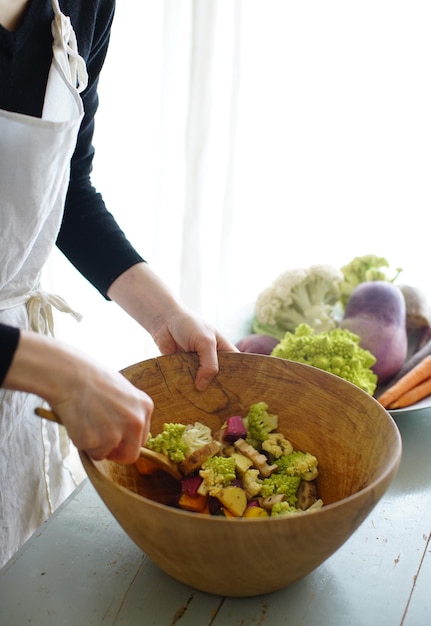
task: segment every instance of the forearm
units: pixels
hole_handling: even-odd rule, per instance
[[[146,263],[139,263],[134,265],[117,278],[111,285],[107,293],[108,297],[114,301],[153,336],[157,334],[168,318],[174,316],[175,313],[184,314],[184,310],[168,288]]]
[[[30,331],[21,331],[19,343],[10,367],[2,385],[7,389],[32,393],[46,400],[65,426],[72,440],[79,449],[85,450],[96,459],[108,458],[119,462],[130,463],[137,459],[140,446],[144,443],[148,435],[153,404],[151,399],[119,373],[109,370],[79,351],[58,341]]]
[[[74,349],[48,337],[29,331],[21,331],[18,344],[11,363],[3,382],[3,387],[7,389],[22,391],[35,394],[51,403],[56,402],[61,396],[61,390],[66,386],[70,391],[73,386],[73,381],[77,379],[79,359],[75,353]]]

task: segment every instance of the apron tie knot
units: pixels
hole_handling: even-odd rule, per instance
[[[42,290],[39,290],[31,294],[26,304],[29,320],[30,327],[33,331],[42,333],[48,335],[54,336],[54,320],[52,307],[54,307],[59,311],[72,315],[78,322],[82,320],[82,315],[72,309],[63,298],[55,294],[51,294]]]
[[[79,54],[78,49],[76,36],[69,17],[64,15],[60,11],[56,14],[52,24],[52,33],[54,41],[54,54],[57,61],[59,61],[62,69],[72,84],[75,83],[79,94],[87,87],[88,82],[88,78],[85,61]],[[63,50],[67,54],[59,56],[55,54],[56,48]],[[64,61],[66,58],[66,65]]]

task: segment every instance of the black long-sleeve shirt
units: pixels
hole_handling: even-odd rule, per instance
[[[84,107],[84,115],[71,165],[71,174],[62,224],[56,244],[76,268],[106,297],[107,290],[114,280],[127,269],[143,259],[130,243],[106,207],[103,198],[92,185],[90,176],[92,171],[94,118],[98,107],[98,79],[106,56],[115,6],[115,0],[59,0],[62,13],[69,16],[77,38],[79,52],[86,62],[89,80],[87,89],[81,94]],[[53,17],[51,0],[31,0],[25,15],[18,29],[10,32],[0,26],[0,109],[11,111],[37,117],[41,117],[48,74],[52,59],[52,43],[51,24]],[[19,339],[19,331],[0,324],[0,385],[8,369]]]

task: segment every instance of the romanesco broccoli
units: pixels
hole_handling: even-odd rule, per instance
[[[301,479],[299,476],[288,475],[287,473],[281,473],[275,472],[270,477],[263,479],[263,482],[260,493],[262,497],[265,497],[278,494],[283,494],[285,500],[290,506],[295,506],[297,499],[297,494]]]
[[[397,267],[394,278],[389,278],[387,274],[382,268],[390,268],[388,259],[372,254],[360,256],[354,258],[347,264],[340,268],[344,278],[340,284],[340,301],[344,309],[353,291],[358,284],[369,281],[382,281],[394,282],[402,270]]]
[[[271,516],[273,517],[285,515],[296,514],[301,513],[294,506],[290,505],[287,501],[284,500],[274,504],[271,509]]]
[[[253,324],[253,332],[272,336],[278,339],[282,339],[286,331],[294,331],[299,324],[306,323],[312,328],[319,331],[333,329],[341,315],[338,311],[340,295],[339,285],[343,279],[343,275],[341,271],[328,265],[313,265],[307,268],[289,269],[276,278],[270,286],[260,293],[256,300]]]
[[[376,358],[367,350],[362,349],[359,344],[359,337],[346,329],[335,328],[330,331],[315,333],[311,327],[305,324],[300,324],[293,333],[288,332],[280,342],[273,350],[270,355],[310,365],[336,375],[356,385],[373,396],[377,383],[377,376],[371,369],[376,362]]]
[[[318,475],[318,461],[316,457],[310,453],[297,450],[281,457],[274,462],[279,467],[275,475],[279,474],[297,477],[306,481],[314,480]]]
[[[278,427],[278,416],[268,413],[268,405],[264,402],[258,402],[250,406],[247,416],[244,418],[244,422],[247,432],[246,442],[255,448],[260,449],[261,444],[267,439],[268,435]]]
[[[203,495],[208,494],[211,496],[215,496],[220,489],[229,485],[236,478],[235,467],[235,460],[231,457],[213,456],[208,459],[202,464],[202,468],[199,472],[199,474],[203,480],[197,491]]]
[[[182,438],[186,429],[185,424],[175,423],[165,423],[162,431],[154,437],[150,435],[147,440],[146,446],[154,451],[162,453],[169,457],[173,461],[179,463],[185,460],[187,451],[187,447]]]
[[[145,446],[153,450],[164,454],[170,458],[173,462],[180,463],[187,457],[203,446],[213,441],[212,430],[207,426],[199,422],[193,424],[165,423],[162,432],[153,438],[150,434]]]

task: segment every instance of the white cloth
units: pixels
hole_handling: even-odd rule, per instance
[[[57,0],[52,0],[54,18],[52,23],[53,43],[53,59],[49,74],[41,119],[5,111],[0,112],[0,322],[52,334],[52,306],[71,312],[62,298],[47,294],[40,289],[40,281],[42,269],[55,243],[62,217],[69,178],[70,161],[83,115],[83,107],[79,92],[86,87],[86,71],[84,62],[77,52],[76,39],[68,17],[61,13]],[[67,496],[76,485],[65,461],[65,433],[63,428],[34,416],[34,408],[42,403],[40,399],[29,394],[0,390],[0,567]]]

